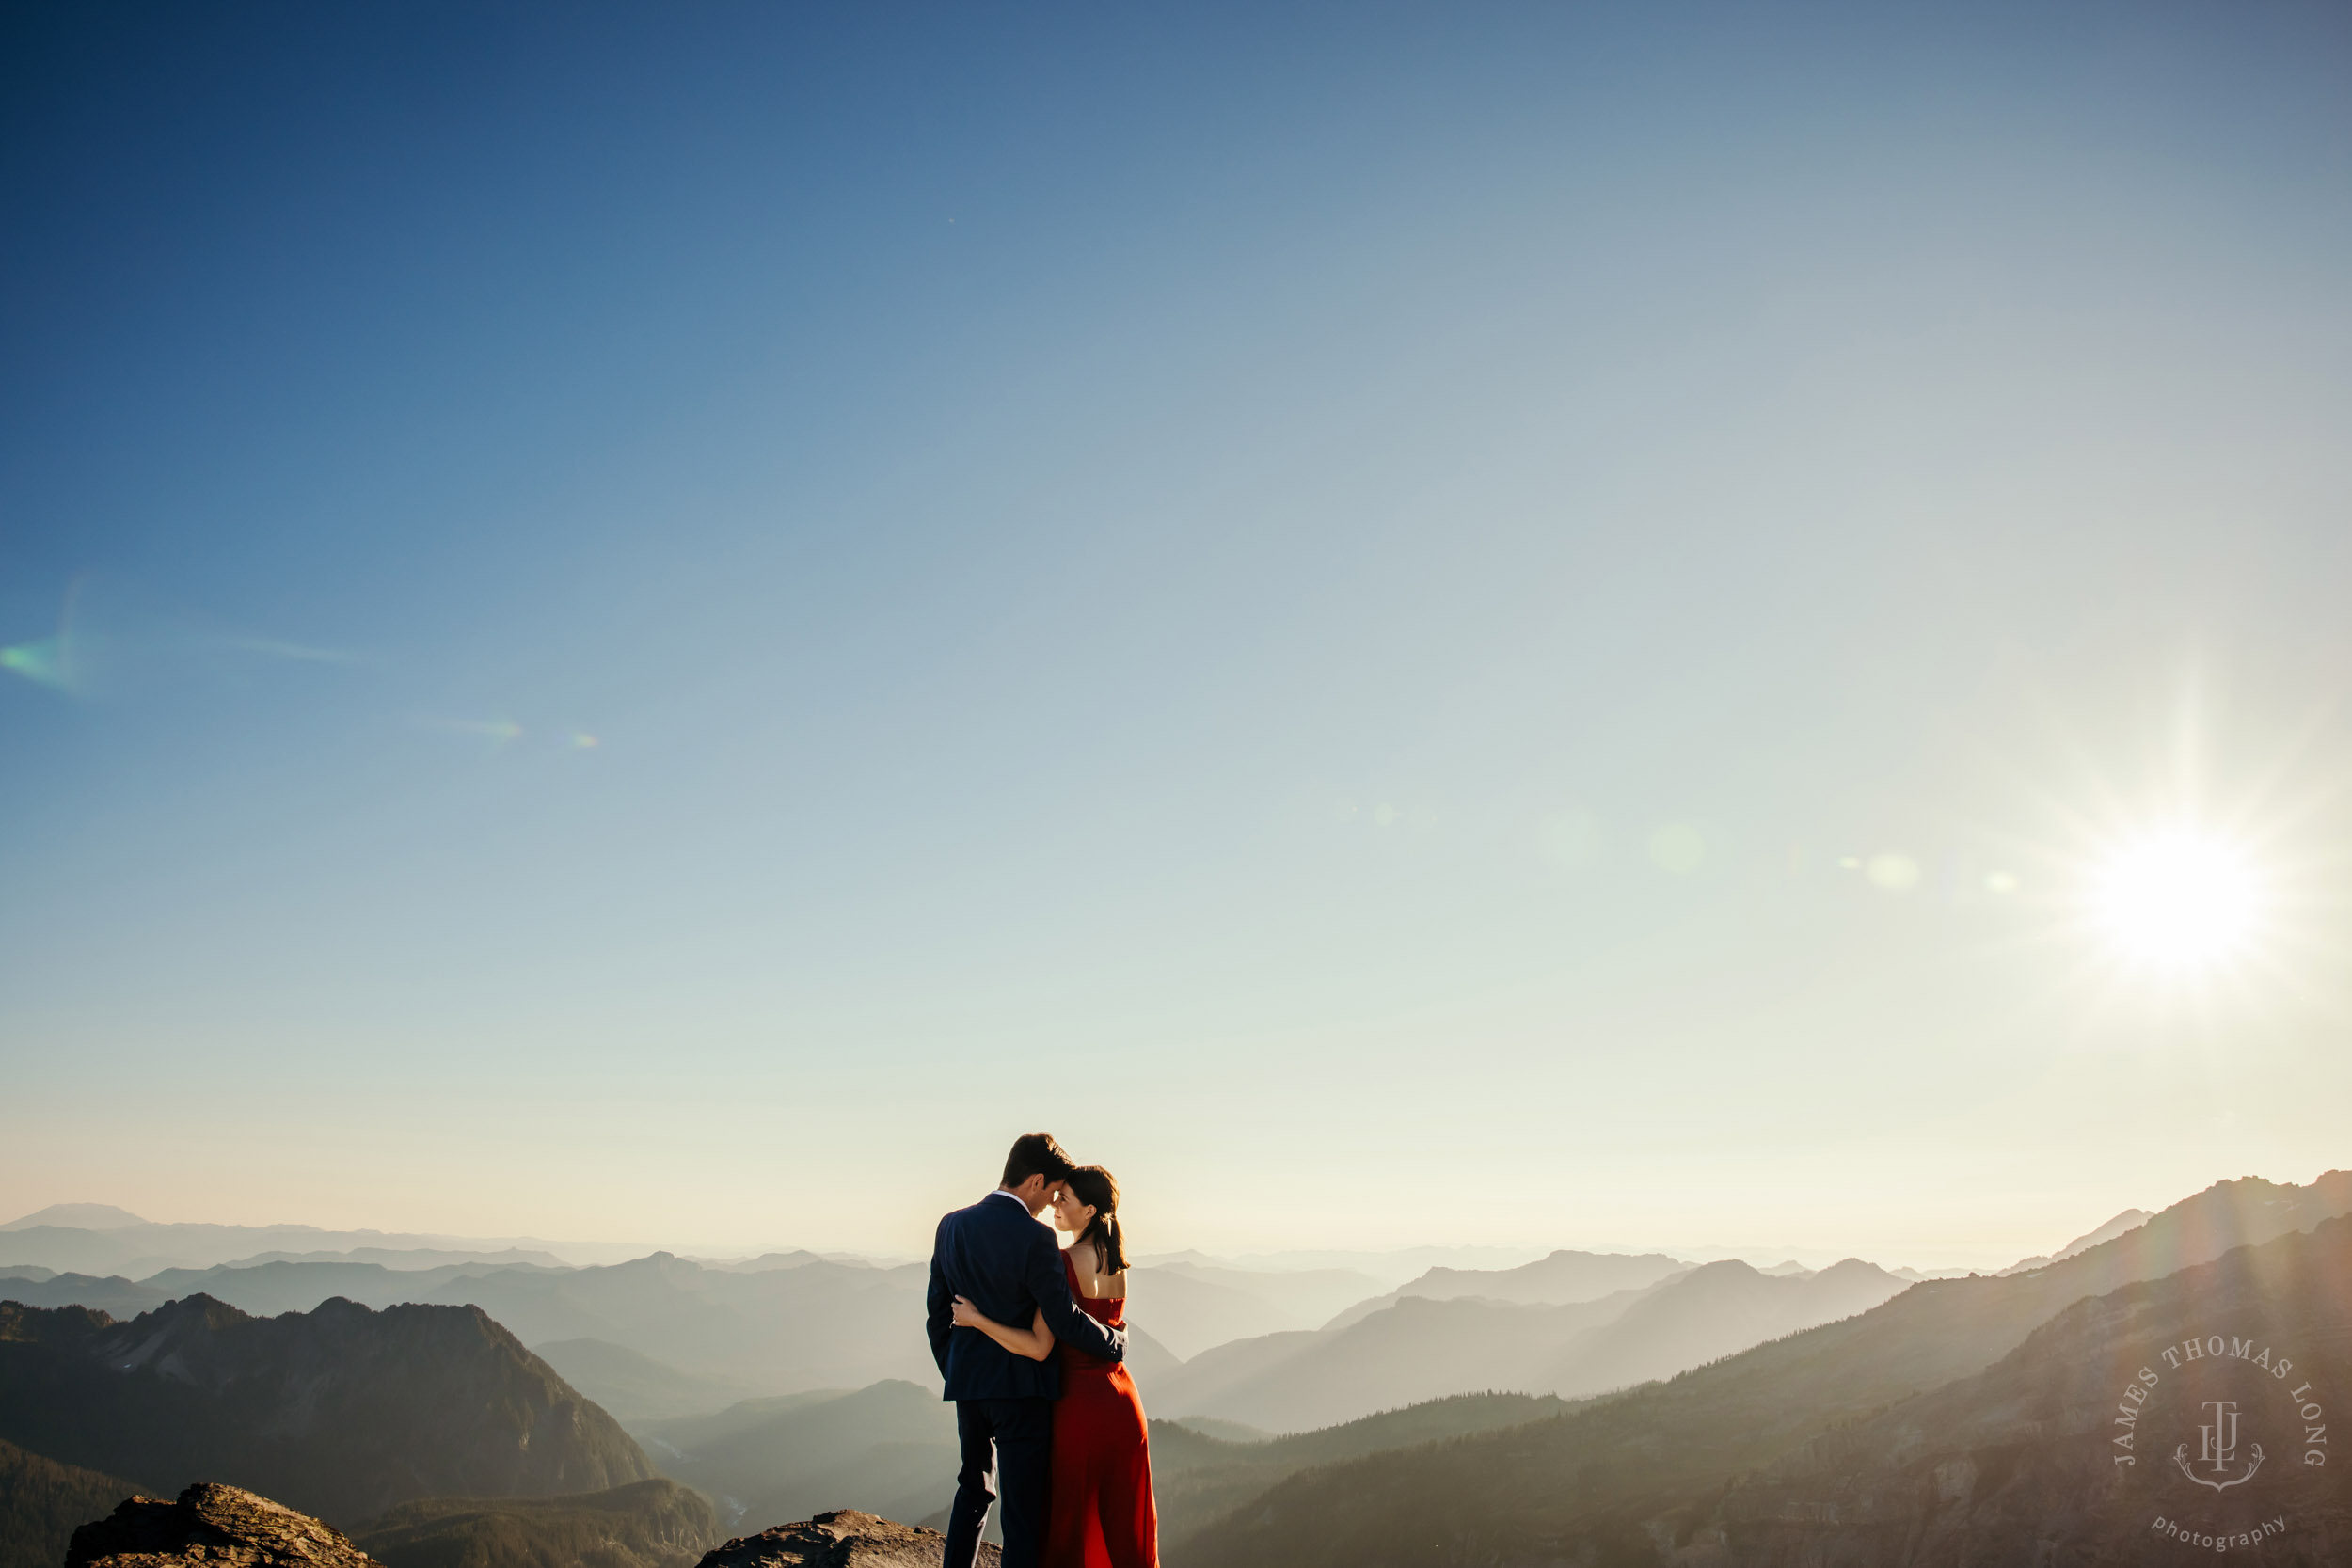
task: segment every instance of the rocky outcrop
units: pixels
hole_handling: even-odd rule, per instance
[[[945,1538],[935,1531],[897,1523],[854,1510],[821,1513],[809,1520],[776,1527],[754,1536],[733,1540],[704,1557],[699,1568],[940,1568]],[[982,1544],[978,1568],[997,1568],[999,1554],[995,1545]]]
[[[416,1497],[548,1496],[596,1492],[654,1478],[643,1452],[609,1415],[580,1395],[500,1325],[474,1307],[403,1306],[377,1311],[337,1298],[310,1312],[256,1319],[206,1296],[191,1296],[122,1323],[85,1307],[36,1309],[0,1302],[0,1437],[66,1465],[134,1479],[161,1493],[206,1479],[248,1487],[347,1528]]]
[[[381,1568],[335,1528],[255,1494],[225,1485],[199,1482],[185,1489],[174,1502],[135,1496],[119,1504],[111,1515],[75,1529],[65,1560],[65,1568]]]

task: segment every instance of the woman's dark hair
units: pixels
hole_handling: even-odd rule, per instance
[[[1119,1193],[1116,1181],[1107,1170],[1098,1164],[1075,1168],[1060,1180],[1079,1203],[1091,1207],[1097,1212],[1073,1245],[1091,1243],[1097,1248],[1101,1272],[1112,1275],[1125,1271],[1128,1265],[1117,1214]]]

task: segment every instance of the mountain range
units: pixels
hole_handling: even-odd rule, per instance
[[[169,1493],[200,1479],[243,1485],[346,1526],[416,1497],[590,1492],[654,1476],[643,1451],[608,1414],[579,1396],[507,1331],[475,1307],[407,1306],[379,1311],[335,1300],[311,1312],[260,1320],[199,1294],[122,1323],[83,1307],[39,1309],[0,1302],[0,1438],[51,1460]]]
[[[576,1260],[611,1260],[647,1250],[616,1243],[555,1243],[533,1238],[476,1239],[434,1234],[329,1230],[305,1225],[245,1226],[195,1223],[156,1223],[106,1204],[58,1204],[0,1225],[0,1265],[32,1264],[56,1271],[143,1277],[166,1267],[203,1267],[241,1259],[268,1260],[273,1254],[299,1257],[326,1253],[342,1257],[378,1253],[393,1256],[439,1253],[443,1260],[487,1256],[520,1261],[558,1261],[558,1252]]]
[[[723,1265],[657,1253],[617,1264],[575,1267],[491,1255],[415,1267],[343,1257],[281,1258],[158,1271],[140,1280],[22,1264],[0,1268],[0,1297],[37,1307],[85,1306],[127,1318],[199,1292],[258,1316],[308,1311],[336,1296],[380,1308],[404,1304],[479,1306],[532,1345],[565,1344],[585,1371],[588,1341],[610,1348],[588,1376],[633,1417],[707,1411],[749,1393],[781,1393],[818,1386],[853,1387],[890,1377],[935,1384],[937,1375],[920,1329],[927,1265],[883,1266],[796,1251]],[[1139,1317],[1136,1368],[1158,1370],[1229,1338],[1314,1325],[1375,1284],[1338,1271],[1260,1275],[1181,1262],[1135,1271],[1130,1292]]]
[[[2298,1235],[2352,1210],[2352,1172],[2328,1172],[2306,1188],[2250,1179],[2216,1184],[2117,1238],[2026,1275],[1919,1282],[1869,1311],[1801,1332],[1538,1422],[1431,1448],[1378,1454],[1295,1476],[1187,1541],[1168,1557],[1172,1568],[1484,1562],[1498,1568],[1565,1560],[1734,1564],[2142,1560],[2140,1553],[2051,1557],[2039,1543],[2011,1540],[2022,1555],[1943,1556],[1907,1539],[1849,1535],[1837,1550],[1809,1556],[1801,1539],[1784,1554],[1760,1544],[1731,1493],[1776,1464],[1803,1465],[1808,1444],[1822,1465],[1793,1479],[1812,1491],[1787,1501],[1791,1519],[1809,1507],[1836,1513],[1855,1500],[1836,1465],[1867,1470],[1871,1425],[1931,1392],[1984,1373],[2079,1302],[2107,1301],[2090,1315],[2133,1311],[2146,1283],[2209,1264],[2242,1247],[2285,1242],[2255,1269],[2294,1299],[2295,1335],[2337,1366],[2352,1339],[2352,1291],[2337,1292],[2338,1274],[2296,1270],[2352,1244],[2352,1226]],[[1905,1470],[1905,1484],[1960,1501],[2000,1495],[2010,1478],[2000,1452],[1975,1455],[1975,1480],[1957,1470]],[[2012,1434],[2058,1431],[2027,1407]],[[1922,1458],[1917,1448],[1886,1448],[1883,1462],[1899,1467]],[[2202,1309],[2225,1313],[2241,1297],[2204,1300]],[[1987,1390],[1982,1423],[1999,1421]]]
[[[1876,1270],[1857,1291],[1851,1266],[1827,1286],[1799,1288],[1807,1272],[1789,1263],[1761,1272],[1733,1261],[1697,1267],[1666,1254],[1561,1252],[1492,1269],[1464,1266],[1478,1250],[1428,1248],[1356,1259],[1390,1276],[1349,1267],[1253,1269],[1198,1254],[1167,1254],[1136,1266],[1130,1278],[1131,1366],[1153,1409],[1294,1433],[1436,1397],[1491,1388],[1582,1394],[1677,1370],[1863,1305],[1910,1275]],[[516,1245],[492,1254],[452,1250],[459,1237],[373,1238],[437,1244],[274,1251],[202,1267],[162,1267],[138,1279],[27,1262],[0,1266],[0,1295],[32,1306],[85,1305],[125,1319],[199,1292],[257,1316],[309,1311],[335,1296],[379,1308],[404,1304],[477,1306],[562,1369],[572,1385],[626,1421],[708,1413],[742,1398],[898,1380],[935,1386],[936,1373],[918,1329],[926,1268],[793,1251],[716,1263],[658,1253],[615,1263],[573,1265]],[[0,1227],[0,1255],[29,1238],[79,1238],[66,1252],[252,1241],[331,1238],[302,1227],[159,1227],[102,1205],[57,1206]],[[1700,1283],[1650,1300],[1648,1295],[1686,1275]],[[1388,1291],[1394,1270],[1437,1259]]]
[[[1815,1275],[1767,1275],[1744,1263],[1729,1260],[1665,1274],[1652,1284],[1564,1306],[1462,1295],[1441,1300],[1408,1293],[1366,1315],[1346,1314],[1318,1332],[1279,1335],[1225,1345],[1187,1362],[1152,1395],[1156,1408],[1171,1416],[1214,1416],[1279,1432],[1299,1432],[1455,1393],[1486,1389],[1580,1397],[1661,1377],[1785,1334],[1868,1309],[1908,1289],[1908,1281],[1852,1259]]]
[[[2144,1473],[2111,1468],[2115,1398],[2167,1344],[2277,1342],[2316,1384],[2292,1398],[2320,1407],[2352,1363],[2352,1173],[2330,1173],[2308,1187],[2234,1180],[1999,1275],[1916,1282],[1853,1259],[1818,1271],[1626,1254],[1559,1254],[1490,1271],[1440,1265],[1324,1321],[1207,1347],[1183,1362],[1140,1330],[1130,1348],[1151,1424],[1168,1565],[1671,1562],[1684,1568],[2139,1560],[2149,1513],[2180,1521],[2217,1481],[2170,1479],[2196,1446],[2197,1376],[2164,1364],[2169,1427],[2149,1433],[2147,1473],[2175,1494],[2127,1493]],[[938,1399],[919,1331],[920,1270],[801,1253],[717,1266],[660,1254],[612,1266],[460,1260],[404,1271],[356,1259],[283,1259],[145,1282],[191,1291],[123,1323],[84,1307],[0,1306],[0,1568],[53,1564],[61,1518],[120,1495],[202,1480],[247,1486],[353,1530],[391,1568],[682,1568],[700,1539],[857,1505],[915,1523],[935,1518],[953,1484],[953,1409]],[[2296,1545],[2265,1536],[2272,1560],[2318,1561],[2352,1529],[2352,1508],[2324,1465],[2324,1413],[2290,1431],[2264,1406],[2269,1471],[2230,1497],[2298,1520]],[[808,1376],[810,1326],[834,1337],[834,1366],[908,1354],[922,1373],[766,1393],[735,1369]],[[256,1318],[196,1287],[216,1282],[278,1307],[327,1286],[483,1298],[373,1307],[348,1298]],[[1267,1310],[1305,1315],[1363,1285],[1336,1269],[1263,1297]],[[1244,1291],[1248,1273],[1191,1258],[1152,1265],[1200,1292]],[[63,1275],[0,1285],[0,1293],[71,1283]]]
[[[1249,1442],[1222,1438],[1189,1422],[1151,1421],[1149,1431],[1163,1544],[1175,1546],[1290,1476],[1373,1453],[1422,1447],[1545,1419],[1570,1408],[1560,1400],[1511,1394],[1473,1394],[1454,1396],[1305,1433]]]
[[[1904,1288],[1902,1277],[1852,1259],[1816,1275],[1792,1267],[1768,1274],[1733,1260],[1692,1267],[1667,1255],[1561,1252],[1502,1270],[1432,1266],[1390,1294],[1359,1295],[1378,1281],[1347,1269],[1257,1275],[1195,1257],[1172,1257],[1133,1272],[1130,1366],[1154,1413],[1222,1418],[1280,1433],[1305,1431],[1447,1395],[1492,1389],[1580,1396],[1665,1374],[1872,1305]],[[290,1259],[159,1271],[143,1281],[70,1274],[0,1281],[0,1294],[35,1306],[86,1305],[126,1318],[199,1292],[258,1316],[308,1311],[336,1296],[382,1309],[405,1303],[477,1307],[555,1364],[572,1386],[626,1421],[677,1418],[719,1409],[742,1398],[899,1381],[936,1388],[936,1373],[919,1329],[926,1268],[827,1259],[803,1250],[717,1266],[660,1253],[617,1264],[576,1267],[502,1259],[470,1259],[406,1269],[353,1258]]]
[[[1860,1560],[1933,1564],[2031,1560],[2053,1539],[2078,1560],[2137,1560],[2154,1545],[2177,1551],[2177,1537],[2151,1542],[2152,1519],[2169,1516],[2204,1537],[2245,1532],[2267,1518],[2294,1521],[2293,1537],[2260,1540],[2261,1561],[2341,1562],[2352,1544],[2352,1478],[2333,1459],[2321,1389],[2337,1398],[2352,1382],[2352,1215],[2070,1306],[1989,1368],[1801,1447],[1677,1524],[1677,1533],[1740,1566]],[[2268,1445],[2267,1465],[2228,1466],[2229,1487],[2202,1491],[2173,1452],[2201,1446],[2203,1396],[2235,1395],[2237,1435],[2250,1449]],[[2270,1377],[2280,1356],[2292,1362],[2289,1376]],[[2180,1346],[2220,1352],[2185,1360]],[[2236,1373],[2225,1386],[2205,1374]]]

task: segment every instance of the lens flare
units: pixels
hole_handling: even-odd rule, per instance
[[[65,656],[61,638],[49,638],[37,641],[0,648],[0,666],[41,685],[62,689],[70,685],[65,671]]]
[[[2174,971],[2202,970],[2246,952],[2258,933],[2262,901],[2260,881],[2249,859],[2234,846],[2191,828],[2174,828],[2152,832],[2119,845],[2097,869],[2090,890],[2091,906],[2097,924],[2122,957],[2140,965]]]
[[[466,720],[443,718],[429,718],[420,721],[425,727],[450,733],[482,736],[496,745],[502,746],[520,737],[524,732],[520,724],[511,720]]]

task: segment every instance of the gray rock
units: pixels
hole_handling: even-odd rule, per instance
[[[704,1557],[698,1568],[940,1568],[946,1539],[936,1531],[903,1525],[855,1510],[820,1513],[809,1520],[774,1527],[757,1535],[730,1541]],[[997,1568],[1000,1554],[995,1544],[981,1545],[977,1568]]]
[[[198,1563],[209,1568],[381,1568],[337,1529],[255,1494],[225,1485],[199,1482],[185,1489],[174,1502],[135,1496],[119,1504],[109,1517],[75,1529],[66,1558],[65,1568],[182,1568]]]

